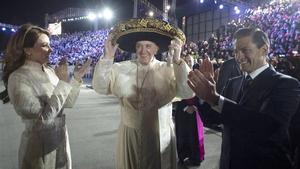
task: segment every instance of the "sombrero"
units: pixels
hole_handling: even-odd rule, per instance
[[[135,48],[136,42],[143,40],[148,40],[153,42],[157,44],[159,48],[159,53],[164,52],[168,50],[168,46],[170,45],[170,41],[175,38],[180,39],[184,44],[186,39],[184,33],[180,29],[175,27],[164,21],[152,18],[143,18],[141,19],[130,19],[130,20],[118,23],[111,31],[110,33],[112,37],[112,45],[119,44],[119,48],[125,51],[131,52],[135,52]]]

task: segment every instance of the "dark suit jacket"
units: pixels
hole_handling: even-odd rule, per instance
[[[292,116],[297,110],[300,99],[300,86],[298,81],[292,77],[281,74],[269,67],[256,77],[253,81],[252,85],[241,95],[240,90],[243,80],[243,76],[236,77],[229,81],[224,89],[224,93],[225,99],[221,115],[222,122],[224,126],[220,164],[220,169],[290,169],[291,167],[288,133],[288,127]]]
[[[233,58],[224,62],[220,68],[218,80],[216,86],[217,92],[221,94],[225,86],[229,79],[242,75],[242,73],[239,67],[239,66],[234,58]]]
[[[291,124],[289,128],[291,141],[292,150],[294,162],[295,169],[300,169],[300,107],[299,105],[297,113],[294,115],[291,121]]]

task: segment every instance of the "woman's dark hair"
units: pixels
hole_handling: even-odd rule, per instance
[[[20,67],[25,63],[26,57],[26,53],[24,52],[24,48],[28,48],[33,47],[35,43],[38,39],[41,34],[45,34],[49,36],[50,36],[50,33],[46,30],[37,26],[30,24],[25,24],[21,26],[13,36],[12,36],[8,42],[7,47],[5,51],[5,58],[3,75],[2,79],[4,83],[6,90],[0,93],[0,99],[2,99],[4,103],[8,102],[9,100],[7,90],[7,85],[10,74]]]

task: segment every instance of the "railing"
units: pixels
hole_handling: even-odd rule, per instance
[[[0,72],[3,72],[4,66],[4,60],[0,60]]]
[[[84,76],[83,78],[91,79],[93,77],[94,67],[92,66],[91,65],[88,71]],[[68,67],[69,76],[71,77],[74,71],[75,66],[73,65],[72,65]]]

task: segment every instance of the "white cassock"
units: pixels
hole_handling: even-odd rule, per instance
[[[154,59],[146,66],[139,63],[135,60],[117,63],[113,63],[113,59],[100,59],[95,68],[93,79],[93,87],[95,91],[101,94],[112,94],[118,97],[121,105],[121,121],[118,132],[118,142],[116,156],[116,169],[177,169],[176,154],[176,145],[174,129],[174,125],[172,119],[172,99],[176,96],[183,98],[189,98],[193,97],[193,93],[187,84],[187,76],[190,69],[183,61],[180,65],[163,62]]]

